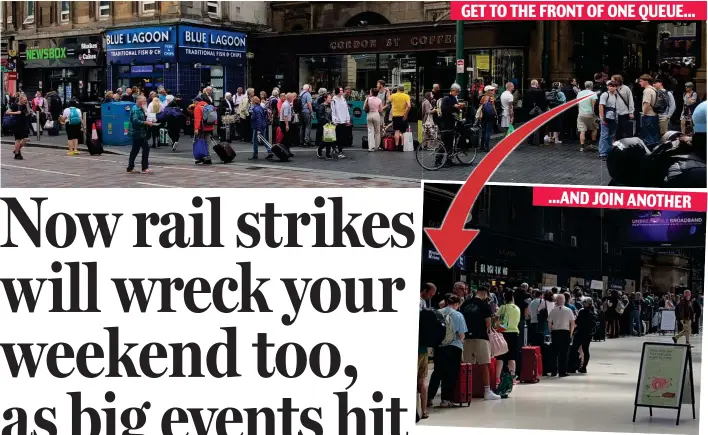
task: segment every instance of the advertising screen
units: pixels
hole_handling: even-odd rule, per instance
[[[627,230],[627,243],[631,245],[646,246],[701,246],[705,243],[706,219],[706,214],[698,212],[664,211],[639,211],[630,213],[630,221]]]

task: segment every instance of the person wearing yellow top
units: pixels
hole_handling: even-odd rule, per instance
[[[504,304],[498,308],[496,315],[500,322],[505,328],[503,335],[508,346],[507,353],[497,357],[496,374],[497,379],[500,379],[504,362],[507,362],[509,371],[512,377],[515,377],[516,361],[519,350],[519,330],[518,326],[521,316],[520,308],[514,304],[513,291],[507,289],[504,293]]]
[[[407,116],[411,108],[410,96],[405,93],[405,89],[403,85],[398,85],[396,93],[390,96],[390,101],[392,109],[392,120],[395,133],[394,141],[396,146],[403,145],[402,134],[408,131]]]

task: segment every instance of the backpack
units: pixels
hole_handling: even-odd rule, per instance
[[[202,118],[202,123],[206,125],[213,125],[217,123],[217,114],[213,105],[206,105],[203,107]]]
[[[559,92],[556,90],[550,90],[552,91],[547,91],[545,94],[545,98],[551,108],[556,107],[561,104],[558,95]]]
[[[655,103],[653,107],[654,112],[658,114],[664,114],[668,110],[669,104],[669,98],[668,94],[666,90],[655,90],[656,96]]]
[[[439,311],[431,309],[424,309],[420,311],[419,322],[419,345],[426,347],[438,347],[445,340],[447,331],[447,326],[445,318]]]
[[[69,125],[77,125],[81,124],[81,118],[77,109],[72,107],[73,108],[69,108],[70,112],[69,115],[69,119],[68,121]]]
[[[293,102],[293,104],[292,109],[294,114],[300,114],[302,111],[302,103],[301,98],[299,95],[298,98],[297,96]]]
[[[548,301],[543,300],[542,303],[544,304],[544,308],[543,308],[538,311],[537,318],[539,324],[547,323],[549,314],[547,309]]]
[[[450,312],[446,315],[444,315],[445,327],[445,335],[442,341],[441,345],[444,346],[449,345],[455,338],[456,332],[452,320],[452,315],[454,310],[450,310]],[[437,311],[442,315],[441,309]]]
[[[494,106],[495,105],[489,100],[483,105],[483,117],[486,118],[495,118],[497,113]]]

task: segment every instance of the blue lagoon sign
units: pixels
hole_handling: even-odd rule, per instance
[[[179,58],[180,62],[191,62],[208,64],[212,64],[217,62],[223,64],[241,64],[245,58],[246,48],[246,34],[239,32],[235,32],[217,28],[205,28],[193,26],[184,26],[180,25],[178,42]]]
[[[154,63],[158,58],[165,62],[175,61],[176,27],[172,26],[163,26],[159,27],[135,28],[106,31],[107,58],[109,62],[118,63],[145,62]]]

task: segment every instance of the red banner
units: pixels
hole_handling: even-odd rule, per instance
[[[493,20],[604,20],[671,21],[705,21],[707,17],[706,1],[693,1],[681,0],[668,2],[638,1],[621,2],[600,0],[589,2],[551,1],[477,1],[473,2],[461,1],[451,1],[451,19],[456,20],[488,21]]]
[[[538,186],[533,188],[533,206],[540,206],[620,209],[653,210],[692,211],[706,211],[708,196],[705,192],[695,192],[656,190],[594,188],[578,188],[570,186],[564,187],[546,187]]]

